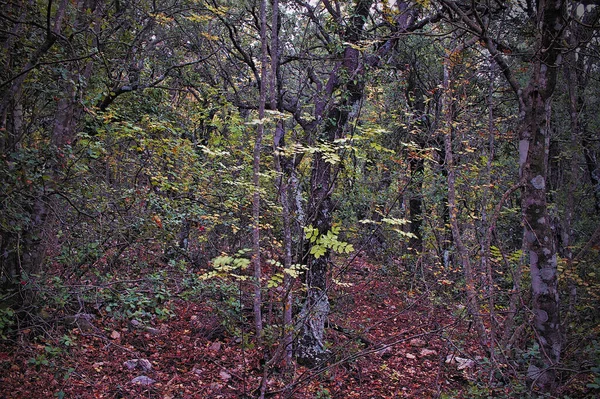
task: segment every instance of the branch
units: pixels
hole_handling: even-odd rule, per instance
[[[66,200],[69,205],[79,214],[87,217],[91,219],[95,219],[100,213],[96,215],[92,215],[80,209],[73,203],[69,197],[62,193],[58,191],[56,191],[48,193],[48,195],[57,195],[61,197]]]
[[[215,54],[220,49],[217,49],[207,56],[197,60],[168,67],[162,75],[152,82],[145,85],[126,85],[116,88],[107,95],[103,100],[98,102],[96,106],[101,111],[105,111],[115,100],[119,96],[125,93],[143,89],[155,87],[165,80],[173,70],[200,63],[206,61]]]
[[[459,7],[453,1],[445,0],[441,0],[442,4],[459,15],[461,19],[469,29],[468,30],[474,35],[480,39],[492,57],[499,67],[502,73],[519,101],[520,110],[524,108],[524,105],[521,93],[522,89],[502,55],[501,50],[508,50],[509,48],[496,40],[488,36],[484,28],[474,21]]]
[[[496,206],[488,227],[484,243],[487,247],[491,242],[491,238],[493,231],[495,228],[497,219],[498,219],[504,203],[508,198],[511,195],[518,189],[524,186],[526,180],[522,178],[521,180],[507,190],[505,192]]]
[[[44,65],[51,65],[65,63],[80,61],[86,59],[90,58],[100,53],[96,50],[95,52],[82,56],[74,58],[59,60],[56,61],[40,62],[29,66],[16,75],[1,83],[0,84],[0,89],[23,75],[26,74],[32,70]]]
[[[594,244],[600,240],[600,225],[592,235],[584,247],[573,257],[572,262],[574,262],[580,258],[586,253],[587,253]]]
[[[310,19],[315,25],[322,36],[324,41],[328,44],[332,44],[332,40],[330,36],[327,32],[323,27],[319,20],[316,16],[314,12],[314,8],[309,3],[300,0],[296,0],[296,3],[305,8]],[[339,23],[338,17],[335,16],[335,10],[329,10],[329,11],[336,21]],[[326,2],[326,6],[329,2]]]
[[[239,53],[242,57],[244,62],[249,66],[253,73],[258,84],[260,84],[260,77],[257,69],[255,64],[252,59],[252,57],[247,54],[242,48],[238,42],[237,37],[237,30],[225,19],[219,16],[220,21],[224,24],[228,31],[229,36],[231,41],[235,48]]]

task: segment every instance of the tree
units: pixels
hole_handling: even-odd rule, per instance
[[[14,54],[20,53],[23,38],[16,34],[29,32],[35,40],[44,39],[31,54],[27,54],[28,59],[22,67],[15,64],[19,61],[8,56],[5,60],[12,70],[21,69],[18,73],[8,77],[0,86],[4,88],[0,105],[2,139],[0,141],[4,162],[9,165],[15,163],[20,165],[26,175],[49,160],[50,168],[40,179],[26,179],[29,187],[18,188],[19,183],[13,180],[13,171],[7,168],[3,180],[14,183],[4,200],[11,202],[25,190],[27,194],[14,202],[17,208],[10,207],[9,212],[19,212],[23,218],[16,225],[4,224],[1,241],[2,253],[2,280],[7,286],[19,287],[18,282],[32,274],[39,272],[44,259],[45,250],[41,237],[47,232],[52,196],[60,193],[61,170],[65,165],[53,157],[64,158],[75,135],[75,127],[81,116],[81,108],[77,104],[77,86],[73,83],[64,82],[63,87],[53,87],[56,91],[65,90],[61,98],[55,97],[56,107],[51,128],[42,135],[42,145],[47,152],[40,160],[31,158],[23,165],[22,161],[36,140],[31,137],[31,131],[26,131],[24,126],[31,126],[30,121],[25,119],[40,111],[35,101],[28,102],[26,78],[43,65],[42,57],[49,56],[66,29],[87,29],[94,21],[95,3],[82,1],[77,3],[75,10],[71,10],[66,1],[62,1],[56,6],[50,1],[34,11],[34,15],[45,12],[45,23],[19,21],[20,13],[25,11],[16,6],[7,8],[8,13],[18,15],[17,20],[8,15],[3,19],[10,22],[16,35],[4,42],[4,50]],[[66,42],[62,50],[57,50],[51,55],[59,59],[58,63],[66,63],[64,56],[72,62],[63,70],[70,79],[78,78],[83,86],[90,76],[91,67],[90,63],[78,64],[90,57],[90,53],[80,54],[66,50]],[[42,92],[41,97],[46,99],[50,92]]]
[[[304,124],[305,130],[326,144],[332,145],[335,140],[345,137],[349,121],[357,116],[358,107],[363,96],[365,83],[363,78],[364,68],[360,58],[359,43],[362,38],[372,4],[370,0],[360,0],[350,11],[346,18],[341,9],[328,2],[324,2],[328,12],[338,26],[345,26],[341,38],[344,44],[340,53],[341,60],[334,65],[329,75],[325,90],[320,96],[319,102],[314,104],[314,123]],[[307,249],[306,295],[300,317],[300,337],[297,349],[297,357],[300,362],[312,367],[322,364],[328,356],[324,341],[324,329],[329,310],[327,278],[329,255],[326,253],[321,256],[311,253],[310,244]],[[326,158],[325,154],[317,153],[314,158],[311,171],[310,190],[307,208],[307,225],[311,226],[320,234],[325,234],[331,230],[334,209],[330,194],[334,188],[336,171],[332,169],[331,161]],[[333,94],[341,88],[341,97],[336,99]],[[304,4],[308,12],[315,13],[310,5]]]
[[[514,71],[506,61],[503,53],[508,47],[497,41],[490,30],[495,14],[491,8],[474,6],[463,2],[442,0],[438,3],[447,10],[449,16],[461,21],[464,25],[488,50],[513,91],[519,106],[519,154],[520,174],[524,184],[521,200],[524,228],[524,245],[528,252],[529,264],[532,282],[532,309],[534,317],[534,328],[540,350],[539,363],[529,365],[528,376],[532,383],[545,392],[552,392],[558,385],[556,369],[559,365],[563,342],[561,331],[557,268],[557,253],[552,223],[548,210],[547,196],[548,192],[548,157],[551,131],[552,96],[555,90],[561,62],[567,50],[564,37],[567,26],[567,4],[563,0],[530,2],[524,11],[532,21],[534,32],[531,49],[531,56],[528,62],[529,76],[526,86],[522,86],[515,76]]]

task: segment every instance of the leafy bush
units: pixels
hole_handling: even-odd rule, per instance
[[[160,319],[165,319],[170,318],[174,312],[170,309],[169,302],[172,296],[171,291],[165,281],[165,275],[161,273],[153,273],[149,278],[138,285],[126,287],[114,287],[106,288],[101,291],[101,295],[104,301],[104,310],[118,318],[122,317],[126,318],[149,319],[156,317]]]
[[[7,339],[7,337],[15,323],[15,313],[13,309],[9,307],[0,308],[0,338]]]

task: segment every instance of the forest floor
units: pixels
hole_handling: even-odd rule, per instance
[[[265,352],[253,345],[249,333],[245,335],[243,326],[225,318],[226,297],[220,304],[206,295],[186,296],[174,295],[167,300],[171,316],[162,319],[155,317],[141,322],[104,311],[97,312],[92,319],[62,326],[41,336],[26,328],[14,339],[0,342],[0,398],[246,398],[258,398],[264,374]],[[327,367],[314,371],[300,366],[283,367],[281,363],[271,363],[267,371],[266,398],[475,398],[476,381],[482,381],[480,347],[462,311],[449,296],[447,301],[423,288],[411,290],[410,282],[358,258],[350,265],[331,292],[331,316],[326,338],[333,356]],[[265,318],[274,317],[267,310]]]

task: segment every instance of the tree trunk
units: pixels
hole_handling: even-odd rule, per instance
[[[253,248],[254,292],[253,307],[256,337],[260,343],[263,329],[261,308],[262,304],[261,283],[262,274],[261,265],[260,232],[260,164],[262,143],[264,128],[265,109],[266,105],[267,69],[266,0],[261,0],[260,5],[260,25],[261,47],[261,66],[259,104],[259,120],[255,141],[253,156],[253,182],[254,188],[252,204],[253,214],[253,222],[252,233]]]
[[[284,146],[285,129],[283,120],[279,120],[276,124],[274,138],[274,164],[277,175],[278,198],[282,207],[281,216],[283,224],[284,268],[290,270],[293,264],[292,217],[290,203],[290,187],[289,182],[294,166],[291,160],[282,157],[279,152],[280,147]],[[279,0],[272,0],[271,46],[271,67],[269,100],[271,109],[281,111],[278,99],[279,69],[279,30],[280,26],[279,13]],[[292,289],[294,281],[290,273],[284,273],[282,302],[283,314],[282,343],[283,355],[286,364],[290,364],[292,360],[293,350],[292,300]]]
[[[310,254],[310,245],[307,244],[305,251],[307,261],[306,286],[307,294],[299,317],[300,337],[296,354],[298,362],[309,367],[315,367],[322,364],[329,356],[324,344],[324,330],[329,311],[329,303],[327,293],[327,273],[329,261],[329,253],[317,258]],[[364,92],[363,70],[360,61],[360,52],[355,46],[345,45],[341,63],[333,69],[327,85],[329,98],[331,98],[335,88],[343,87],[346,95],[333,105],[325,115],[317,115],[316,120],[323,120],[321,138],[327,143],[332,143],[336,139],[344,137],[349,120],[355,116],[356,109],[362,99]],[[313,159],[307,223],[318,229],[319,234],[325,234],[332,228],[333,204],[331,197],[335,178],[331,164],[318,152]],[[357,44],[361,38],[366,21],[372,4],[372,0],[359,0],[356,4],[350,21],[344,35],[344,41],[351,44]]]
[[[422,196],[424,165],[424,160],[420,152],[414,151],[414,154],[409,154],[410,185],[409,198],[410,233],[412,233],[408,243],[409,251],[415,255],[415,261],[423,250],[421,228],[423,220],[422,210],[423,206]],[[428,128],[425,98],[425,91],[420,82],[417,62],[413,61],[410,66],[405,95],[407,103],[412,113],[412,120],[415,129],[421,129],[425,130],[416,139],[419,150],[426,147],[425,139],[423,135],[431,133]]]
[[[444,90],[442,108],[444,116],[445,126],[442,131],[443,135],[445,154],[445,164],[447,172],[447,191],[448,211],[451,233],[462,266],[465,279],[466,307],[473,322],[481,343],[486,347],[489,343],[489,338],[480,313],[480,306],[475,285],[475,275],[470,258],[469,250],[464,244],[458,220],[459,212],[456,201],[456,192],[455,181],[456,177],[452,144],[453,138],[453,131],[454,117],[452,107],[454,95],[451,81],[452,77],[451,63],[450,59],[455,53],[464,50],[456,47],[444,61],[443,72],[443,86]]]
[[[547,205],[547,171],[550,131],[551,99],[555,89],[558,69],[563,53],[567,50],[563,38],[567,23],[566,0],[549,0],[534,2],[527,8],[535,22],[535,51],[530,63],[530,76],[527,87],[523,90],[494,40],[480,20],[468,14],[455,1],[439,0],[450,12],[459,16],[466,26],[485,45],[515,94],[519,103],[519,157],[520,173],[524,186],[521,199],[524,226],[523,245],[529,258],[531,280],[534,329],[540,352],[539,357],[529,366],[528,377],[533,386],[548,394],[557,387],[556,368],[560,360],[562,341],[560,329],[559,298],[557,279],[557,257],[555,241]]]
[[[308,256],[307,263],[306,284],[307,294],[299,318],[301,325],[300,338],[297,348],[297,356],[299,363],[311,367],[315,367],[323,363],[328,356],[328,352],[325,348],[324,339],[324,330],[330,307],[327,292],[327,268],[329,261],[329,254],[316,258],[310,254],[310,248],[308,244],[306,249]],[[308,213],[313,227],[318,229],[320,235],[328,232],[331,228],[333,207],[330,195],[330,189],[332,185],[331,165],[324,160],[321,156],[317,155],[314,159],[311,180],[311,192]]]
[[[553,392],[557,386],[556,369],[559,365],[562,347],[557,270],[557,254],[554,234],[547,207],[547,174],[549,145],[551,132],[550,123],[552,96],[555,88],[559,65],[561,61],[561,37],[565,28],[566,12],[564,0],[550,0],[538,4],[538,30],[540,37],[537,56],[531,63],[532,73],[529,83],[522,96],[523,107],[519,138],[520,171],[524,182],[521,206],[524,220],[524,245],[528,252],[531,278],[532,304],[535,331],[540,351],[539,359],[528,367],[528,377],[533,385],[544,392]]]
[[[559,247],[557,248],[561,256],[566,260],[567,280],[567,284],[569,292],[569,305],[565,317],[565,322],[574,312],[577,296],[577,285],[570,275],[573,271],[573,229],[572,227],[575,202],[576,183],[578,180],[578,165],[577,152],[581,145],[581,133],[579,121],[579,115],[582,110],[582,104],[580,92],[578,85],[577,67],[578,67],[574,52],[565,55],[564,73],[567,87],[570,119],[570,150],[567,154],[566,187],[564,212],[563,216],[559,222],[559,232],[557,236],[559,240]],[[574,48],[576,38],[571,34],[568,39],[570,46]]]
[[[29,73],[38,66],[39,61],[55,44],[61,31],[66,12],[67,4],[67,0],[62,0],[58,7],[54,17],[53,26],[50,26],[50,15],[52,2],[50,1],[48,5],[47,23],[45,40],[37,50],[33,53],[28,61],[17,75],[10,80],[2,84],[2,86],[10,84],[8,91],[3,93],[3,97],[0,103],[0,119],[2,122],[0,128],[6,128],[5,124],[7,120],[7,115],[10,110],[10,105],[13,100],[19,98],[24,84]]]
[[[577,130],[580,136],[588,177],[593,187],[595,213],[600,216],[600,163],[598,163],[598,156],[597,147],[594,143],[597,139],[597,132],[588,130],[588,117],[579,119],[584,111],[586,102],[585,89],[595,71],[591,67],[590,56],[586,56],[589,45],[600,19],[600,5],[590,10],[588,9],[582,18],[583,22],[581,24],[574,19],[569,38],[569,47],[578,49],[577,57],[573,51],[567,53],[568,61],[568,76],[570,76],[568,86],[570,91],[574,89],[577,98],[571,98],[571,108],[575,107],[577,114],[571,115],[571,119],[576,116]]]
[[[28,219],[17,234],[6,233],[2,239],[2,269],[8,278],[7,285],[14,285],[19,280],[34,273],[38,272],[44,260],[45,250],[41,244],[49,212],[49,194],[52,190],[55,179],[51,179],[47,187],[39,187],[32,197],[31,203],[26,206]],[[68,1],[62,0],[57,7],[53,18],[51,18],[51,1],[48,6],[46,33],[45,40],[33,54],[17,75],[2,86],[11,84],[4,93],[0,102],[0,129],[8,128],[2,150],[8,153],[15,150],[26,133],[24,129],[25,120],[22,100],[23,92],[23,87],[30,72],[37,67],[41,58],[48,53],[57,41],[67,14]],[[50,140],[59,149],[64,140],[57,140],[58,136],[63,137],[73,132],[72,120],[74,115],[71,106],[75,90],[70,83],[65,97],[58,102]],[[58,164],[55,159],[50,159],[49,163],[55,170]],[[23,300],[27,302],[29,293],[22,293]],[[12,126],[6,126],[8,121]]]

